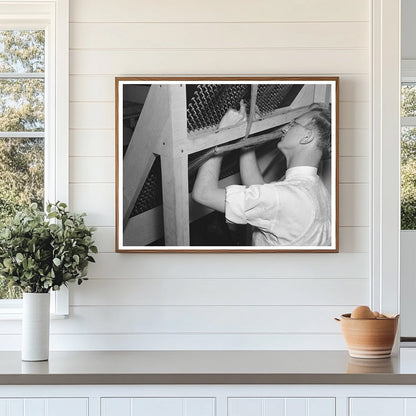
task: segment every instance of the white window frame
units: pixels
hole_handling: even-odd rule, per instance
[[[69,0],[0,0],[0,30],[45,30],[46,34],[45,55],[45,201],[56,201],[69,202],[69,176],[68,172],[69,158],[68,150],[69,136]],[[54,316],[63,316],[69,314],[69,295],[66,287],[62,287],[60,291],[52,291],[51,311]],[[18,318],[21,316],[22,300],[0,300],[0,319]]]
[[[372,92],[372,106],[371,110],[372,130],[372,198],[371,211],[372,219],[371,258],[371,277],[370,304],[373,310],[377,310],[386,313],[399,313],[400,309],[400,152],[400,127],[401,41],[400,37],[401,29],[401,0],[372,0]]]

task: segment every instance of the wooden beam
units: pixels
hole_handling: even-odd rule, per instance
[[[192,133],[186,136],[186,139],[182,141],[181,146],[185,153],[190,154],[226,143],[244,137],[246,125],[244,124],[240,124],[235,126],[219,130],[204,132],[206,133]],[[257,133],[265,130],[285,124],[297,117],[307,112],[308,106],[294,109],[288,108],[278,110],[272,115],[266,118],[253,121],[251,130],[251,134]]]
[[[124,231],[123,236],[123,245],[130,248],[145,246],[163,237],[163,213],[162,206],[158,206],[133,217],[129,219],[127,226]]]
[[[315,84],[305,84],[293,101],[290,106],[290,108],[294,109],[296,108],[308,106],[314,103],[315,88]]]
[[[163,208],[165,246],[189,246],[190,242],[189,231],[189,204],[188,181],[188,161],[186,155],[179,157],[161,156],[162,176]]]
[[[314,101],[313,102],[315,103],[328,105],[330,103],[331,97],[331,85],[325,84],[317,84],[315,87]]]
[[[133,208],[140,192],[153,164],[155,158],[155,154],[158,152],[169,117],[169,111],[168,86],[154,84],[151,87],[141,114],[136,126],[126,153],[123,160],[123,220],[125,228]]]
[[[169,98],[168,102],[169,108],[168,128],[166,130],[166,135],[162,141],[161,154],[163,208],[165,246],[189,246],[190,242],[189,235],[189,201],[188,178],[188,156],[181,146],[181,141],[187,134],[186,93],[186,86],[183,84],[171,84],[167,85],[169,92]]]

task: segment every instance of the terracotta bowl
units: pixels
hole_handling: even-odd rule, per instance
[[[352,319],[350,314],[343,314],[340,319],[342,331],[348,347],[350,356],[356,358],[386,358],[391,356],[391,352],[394,342],[398,325],[399,315],[392,316],[387,318],[375,319]]]

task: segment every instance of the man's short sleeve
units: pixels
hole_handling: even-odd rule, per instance
[[[233,185],[226,187],[226,193],[225,214],[227,222],[238,224],[250,224],[258,228],[268,229],[271,223],[275,220],[278,210],[278,195],[272,184],[266,184],[264,185],[252,185],[248,187],[240,185]]]

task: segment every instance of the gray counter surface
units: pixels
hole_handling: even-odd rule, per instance
[[[87,351],[51,352],[49,362],[21,362],[20,352],[0,352],[0,385],[93,384],[286,384],[416,384],[416,349],[402,349],[398,355],[388,359],[351,359],[346,351]]]

